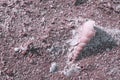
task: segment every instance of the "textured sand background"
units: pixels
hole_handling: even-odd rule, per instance
[[[0,80],[119,80],[120,78],[120,21],[120,0],[88,0],[81,2],[73,0],[0,0]],[[72,38],[73,32],[84,23],[87,19],[91,19],[95,21],[97,26],[96,27],[97,34],[96,35],[87,46],[79,57],[78,61],[75,64],[68,66],[67,61],[67,57],[68,51],[71,46],[66,42]],[[53,71],[49,69],[54,61],[53,67],[54,65]],[[72,75],[68,77],[69,73]]]

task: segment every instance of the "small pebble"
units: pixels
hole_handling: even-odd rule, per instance
[[[30,59],[29,62],[30,64],[34,65],[38,64],[32,59]]]
[[[21,49],[18,48],[14,48],[14,51],[17,52]]]
[[[70,76],[75,74],[73,73],[78,73],[80,71],[80,67],[78,66],[76,65],[78,64],[74,65],[74,64],[68,67],[70,68],[67,68],[67,66],[64,67],[63,74],[67,76]]]
[[[51,63],[50,71],[49,72],[53,73],[57,71],[58,67],[57,63],[56,62],[52,62],[54,63]]]
[[[108,49],[107,47],[106,51],[110,51],[109,47]]]
[[[20,46],[20,50],[26,51],[27,49],[27,47]]]

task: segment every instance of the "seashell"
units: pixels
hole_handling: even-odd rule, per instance
[[[82,25],[82,33],[80,34],[82,34],[80,39],[79,40],[79,45],[78,43],[77,48],[76,46],[74,50],[76,51],[74,51],[73,54],[72,58],[74,62],[78,56],[83,49],[92,38],[93,37],[94,37],[96,32],[94,28],[95,24],[95,21],[90,20],[86,22]],[[79,28],[78,30],[80,30]]]

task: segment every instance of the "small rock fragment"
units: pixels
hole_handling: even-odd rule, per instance
[[[63,74],[67,76],[71,76],[75,73],[80,71],[80,67],[74,64],[72,64],[72,65],[68,67],[69,66],[66,66],[64,67]]]
[[[29,62],[30,64],[34,65],[38,64],[32,59],[30,59]]]
[[[20,46],[20,49],[24,51],[28,50],[27,49],[27,46],[23,47],[24,46]]]
[[[19,52],[20,48],[16,48],[18,47],[14,48],[15,53],[16,52]]]
[[[118,5],[115,9],[116,11],[120,13],[120,5]]]
[[[110,51],[110,49],[108,48],[106,48],[106,51]]]
[[[77,6],[86,2],[88,0],[76,0],[75,4],[73,5]]]
[[[56,62],[52,62],[54,63],[51,63],[50,71],[49,72],[53,73],[57,71],[58,67],[57,63]]]

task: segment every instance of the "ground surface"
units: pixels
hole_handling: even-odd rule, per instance
[[[58,72],[54,73],[50,73],[49,70],[50,66],[52,62],[57,62],[59,66],[58,71],[63,70],[64,66],[65,66],[66,56],[69,46],[66,45],[66,41],[71,38],[71,33],[70,33],[75,27],[79,27],[79,26],[82,22],[83,19],[90,19],[95,20],[97,24],[106,28],[111,28],[111,29],[115,28],[120,31],[120,1],[118,0],[89,0],[85,2],[75,4],[75,0],[0,0],[0,80],[119,80],[120,78],[120,46],[115,46],[110,49],[106,47],[106,52],[105,50],[95,55],[88,56],[83,58],[77,62],[79,66],[81,68],[79,72],[68,77],[63,74],[61,74]],[[20,50],[15,52],[14,48],[15,49],[21,46],[21,44],[24,49],[27,45],[27,50]]]

